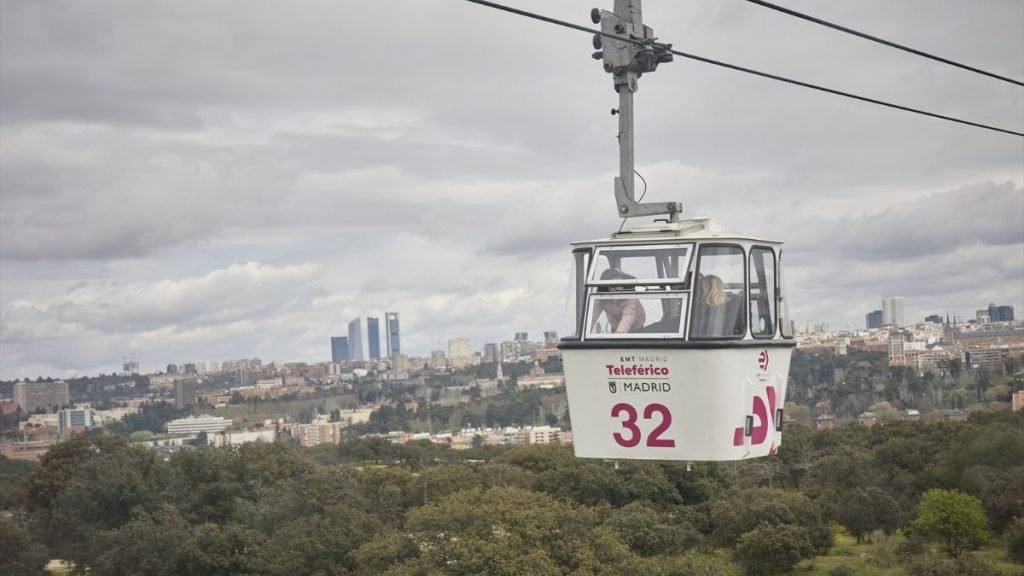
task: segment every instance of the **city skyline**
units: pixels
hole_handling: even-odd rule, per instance
[[[824,323],[807,322],[795,325],[798,335],[812,335],[820,329],[824,329],[833,334],[850,333],[892,328],[914,328],[930,323],[944,324],[948,321],[957,326],[979,325],[994,322],[1010,322],[1019,327],[1021,323],[1015,307],[990,303],[985,309],[975,309],[972,316],[949,312],[949,316],[934,314],[921,318],[908,318],[902,326],[883,324],[882,310],[875,310],[864,316],[866,321],[877,314],[877,326],[869,325],[834,327]],[[464,351],[469,350],[469,356],[479,355],[483,362],[497,361],[489,357],[519,342],[528,342],[538,345],[548,343],[559,336],[556,330],[545,330],[542,337],[530,339],[528,332],[516,331],[511,338],[481,342],[458,336],[451,336],[444,341],[439,341],[428,351],[402,355],[428,361],[439,354],[451,358],[453,344]],[[318,364],[326,363],[371,362],[388,359],[384,357],[354,360],[347,357],[349,350],[347,337],[329,337],[328,350],[325,357],[299,360],[282,358],[267,359],[271,362]],[[234,370],[223,366],[253,359],[262,362],[258,357],[239,354],[229,359],[203,359],[175,360],[166,363],[168,370],[173,367],[180,373],[189,373],[190,367],[202,366],[195,373],[201,376],[207,372],[218,372]],[[130,363],[123,359],[121,374],[135,373],[154,374],[162,373],[163,362],[156,362],[152,369],[140,370],[139,362],[133,359]],[[983,312],[987,313],[994,308],[1011,315],[1010,319],[1002,318],[992,321],[979,317]],[[71,378],[96,375],[74,370],[59,376],[41,374],[35,376],[45,378]],[[32,377],[24,376],[10,380],[33,381]],[[209,364],[215,368],[206,368]],[[466,356],[464,352],[459,356]]]
[[[331,336],[345,336],[344,324],[371,311],[401,311],[401,352],[424,356],[452,337],[466,337],[477,346],[516,334],[565,329],[572,242],[607,236],[620,228],[612,188],[618,165],[616,96],[587,35],[458,1],[284,5],[137,3],[58,2],[0,4],[0,379],[109,373],[134,353],[144,370],[192,359],[259,357],[295,361],[323,361]],[[636,168],[646,184],[645,201],[681,201],[684,217],[713,216],[726,231],[783,241],[790,318],[856,330],[884,295],[903,295],[907,322],[949,310],[968,318],[992,301],[1024,312],[1024,142],[1021,138],[899,112],[678,58],[641,79],[636,98]],[[1017,87],[812,25],[745,2],[645,3],[644,20],[664,42],[706,57],[955,117],[1024,132],[1024,101]],[[952,0],[815,4],[813,14],[1012,77],[1024,77],[1024,3],[1005,2],[970,11]],[[515,6],[589,27],[592,3],[521,0]],[[337,22],[376,22],[339,32]],[[437,35],[455,26],[466,35]],[[373,45],[374,58],[356,57]]]
[[[955,308],[937,311],[919,318],[906,316],[903,326],[910,326],[926,322],[929,316],[935,315],[945,320],[947,314],[956,323],[964,324],[977,321],[976,314],[994,307],[1009,308],[1015,319],[1020,320],[1017,306],[990,303],[982,307],[967,307],[962,310]],[[274,358],[273,361],[318,363],[327,361],[342,362],[354,360],[368,361],[372,358],[355,359],[348,356],[352,349],[349,336],[329,336],[325,356],[299,359],[285,358]],[[89,373],[79,369],[69,369],[60,374],[24,374],[10,378],[3,376],[0,380],[31,380],[38,377],[49,377],[58,378],[95,375],[101,373],[125,372],[130,365],[136,373],[140,371],[137,352],[131,352],[131,363],[126,355],[121,357],[120,370],[114,368],[115,362],[106,364],[105,368]],[[220,359],[200,357],[185,359],[164,358],[153,361],[151,367],[142,373],[160,373],[162,367],[169,365],[183,366],[193,362],[218,362],[241,358],[257,358],[259,354],[247,354],[242,349],[236,353]],[[836,326],[811,320],[797,321],[796,330],[809,331],[815,326],[827,326],[832,331],[858,331],[873,328],[865,324],[868,314],[878,313],[878,329],[887,324],[882,319],[883,310],[872,310],[861,318],[859,325]],[[509,337],[479,341],[469,338],[475,352],[486,355],[486,346],[514,341],[518,338],[528,337],[531,332],[516,330]],[[429,358],[433,353],[447,350],[451,340],[465,338],[457,335],[450,335],[435,342],[427,349],[406,355],[414,357]],[[550,334],[557,334],[558,330],[542,330],[543,337],[535,337],[531,342],[546,342]],[[346,329],[351,328],[353,322],[375,318],[367,316],[353,319],[346,324]],[[344,348],[345,357],[338,361],[339,346]],[[397,319],[399,313],[387,312],[387,317]],[[883,307],[888,298],[897,298],[902,301],[904,297],[885,297],[881,299]],[[388,344],[382,341],[385,350]]]

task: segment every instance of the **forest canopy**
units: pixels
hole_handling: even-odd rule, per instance
[[[1005,536],[1012,552],[1024,515],[1024,415],[1007,411],[975,414],[966,422],[896,422],[870,428],[853,426],[815,432],[796,424],[787,428],[778,456],[737,463],[693,463],[610,462],[575,458],[570,446],[554,445],[479,448],[459,451],[425,441],[396,446],[378,439],[309,448],[278,442],[180,451],[167,458],[115,435],[80,438],[55,445],[38,466],[0,459],[0,501],[4,510],[0,574],[38,574],[48,558],[62,558],[88,574],[562,574],[687,573],[782,574],[802,560],[828,553],[838,531],[860,539],[876,534],[906,534],[922,541],[918,554],[904,556],[908,568],[932,545],[955,563],[986,541],[982,535]],[[949,504],[969,513],[969,524],[949,537],[940,516]]]

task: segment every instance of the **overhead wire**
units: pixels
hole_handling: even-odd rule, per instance
[[[974,127],[1017,136],[1024,138],[1024,132],[1007,129],[944,115],[863,96],[744,67],[672,49],[670,44],[655,42],[647,42],[594,29],[486,0],[464,0],[467,2],[507,12],[529,18],[641,46],[654,46],[681,57],[766,78],[810,89],[890,108]]]
[[[671,53],[687,58],[783,82],[827,93],[895,109],[975,127],[1017,136],[1024,138],[1024,133],[1012,130],[984,124],[944,115],[880,100],[805,82],[785,77],[706,58],[669,49]]]
[[[1024,81],[1018,80],[994,73],[906,46],[858,31],[775,4],[762,0],[745,0],[748,2],[808,21],[856,36],[894,48],[939,62],[1024,87]]]

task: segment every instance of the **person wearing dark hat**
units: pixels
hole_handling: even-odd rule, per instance
[[[646,321],[646,313],[640,301],[634,298],[597,299],[592,314],[591,332],[602,313],[607,317],[612,333],[624,333],[635,332],[643,328]],[[602,280],[635,279],[632,275],[627,274],[615,268],[609,268],[603,272],[600,278]],[[607,292],[621,292],[625,290],[625,286],[601,286],[598,291]]]

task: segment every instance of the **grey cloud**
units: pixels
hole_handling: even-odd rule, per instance
[[[6,153],[25,141],[32,146],[11,154],[4,164],[2,228],[4,257],[18,259],[119,258],[149,255],[174,245],[199,242],[218,236],[226,227],[363,226],[399,227],[411,223],[439,224],[446,230],[461,220],[471,223],[503,213],[475,214],[483,206],[515,206],[517,197],[496,194],[502,173],[516,173],[516,166],[535,154],[454,144],[429,146],[422,132],[411,143],[378,141],[372,137],[271,136],[276,148],[260,142],[239,145],[201,141],[188,146],[172,135],[136,130],[118,131],[63,125],[50,128],[51,136],[67,154],[33,157],[34,138],[28,131],[12,130],[4,145]],[[468,204],[448,192],[473,186],[474,174],[487,174]],[[69,152],[79,145],[89,146],[89,157],[75,157]]]
[[[496,102],[516,77],[525,86],[520,95],[529,97],[535,62],[570,42],[560,30],[539,31],[540,36],[558,39],[557,46],[527,43],[517,48],[524,58],[504,61],[500,67],[485,64],[490,56],[478,46],[491,42],[494,28],[451,25],[464,19],[494,17],[491,12],[455,3],[307,3],[300,7],[285,3],[267,3],[258,10],[238,10],[243,5],[182,2],[171,5],[95,2],[54,10],[51,5],[4,6],[4,68],[8,81],[2,87],[8,121],[55,117],[78,120],[127,121],[161,124],[163,119],[209,107],[264,109],[285,107],[328,108],[341,101],[370,103],[405,102],[420,95],[429,96],[440,113],[456,114],[458,110],[508,112]],[[447,74],[452,80],[471,75],[475,81],[461,89],[475,91],[453,97],[451,84],[438,79]],[[499,28],[510,25],[519,30],[536,29],[503,17],[493,21]],[[58,78],[62,86],[74,85],[73,92],[52,90]],[[384,21],[388,27],[352,24]],[[586,40],[578,37],[581,53],[586,54]],[[486,123],[487,114],[475,115]]]
[[[1017,245],[983,246],[953,248],[948,253],[924,255],[899,261],[876,262],[839,258],[796,260],[787,265],[787,278],[791,311],[798,318],[842,320],[848,327],[863,327],[865,314],[880,307],[882,296],[904,295],[909,319],[960,309],[959,313],[983,307],[994,301],[1019,307],[1024,303],[1024,273],[1020,266],[1024,253],[1024,247]]]
[[[48,328],[41,320],[49,319],[61,326],[75,326],[79,335],[146,331],[169,325],[185,327],[214,326],[279,312],[297,297],[310,300],[317,294],[305,284],[318,270],[314,265],[299,265],[276,268],[253,263],[248,263],[214,271],[202,277],[144,283],[139,282],[123,286],[109,281],[78,285],[57,300],[37,302],[27,300],[15,301],[4,309],[5,338],[9,341],[30,340]]]
[[[1013,183],[1001,183],[982,183],[893,205],[880,212],[849,216],[831,220],[817,220],[800,229],[790,243],[793,250],[837,254],[855,260],[874,260],[923,256],[951,252],[959,248],[980,245],[1024,244],[1024,189]]]

